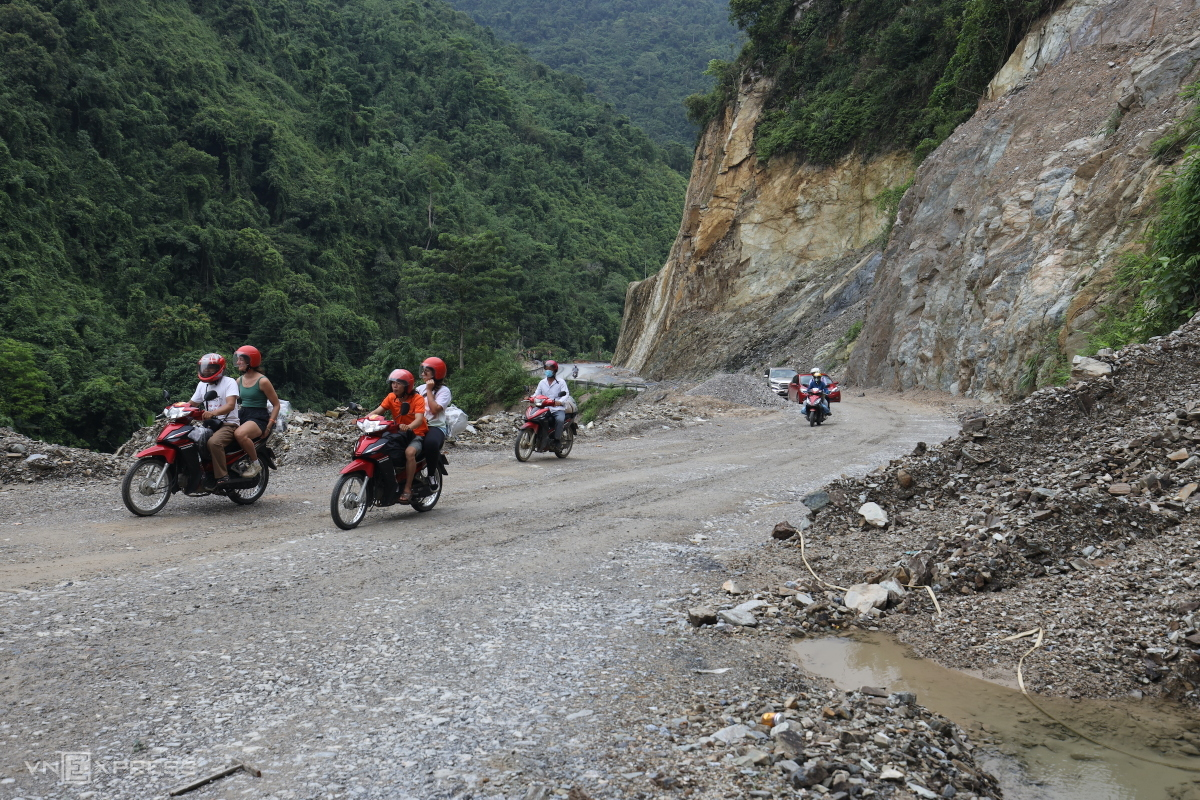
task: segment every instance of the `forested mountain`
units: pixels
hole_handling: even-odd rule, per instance
[[[701,125],[709,122],[735,95],[739,77],[747,68],[770,77],[774,85],[754,142],[761,160],[791,150],[816,163],[828,163],[854,150],[864,155],[895,150],[913,151],[919,161],[973,114],[988,83],[1038,17],[1056,8],[1063,0],[811,0],[797,10],[792,0],[730,0],[730,18],[749,38],[736,62],[712,65],[719,81],[710,94],[687,97],[689,116]]]
[[[671,152],[681,171],[689,170],[696,129],[687,120],[681,104],[690,93],[709,91],[713,79],[703,74],[711,59],[729,59],[735,51],[736,31],[730,21],[727,0],[452,0],[454,5],[504,37],[525,45],[533,56],[551,66],[584,78],[593,92],[630,118],[662,144],[676,143]]]
[[[0,357],[5,363],[0,419],[50,439],[112,447],[153,407],[160,384],[177,391],[194,386],[194,361],[200,353],[252,343],[261,348],[280,393],[304,406],[377,392],[384,370],[431,351],[476,364],[497,344],[547,341],[572,351],[615,345],[626,283],[660,267],[679,223],[685,182],[645,134],[586,94],[584,80],[549,70],[438,0],[0,0]]]

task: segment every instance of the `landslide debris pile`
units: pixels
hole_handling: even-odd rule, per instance
[[[1199,317],[1168,336],[1100,356],[1112,372],[1087,382],[1040,390],[1017,405],[967,417],[958,437],[892,462],[864,477],[838,480],[806,500],[814,519],[802,521],[809,560],[822,580],[812,579],[797,552],[790,560],[815,603],[798,609],[801,629],[830,625],[821,603],[834,607],[836,626],[861,613],[898,632],[922,654],[952,665],[1011,670],[1032,639],[1004,641],[1016,633],[1044,627],[1047,644],[1026,662],[1026,681],[1036,690],[1055,694],[1109,696],[1152,691],[1200,704],[1200,363]],[[925,587],[934,589],[944,613],[938,613]]]
[[[687,395],[694,396],[698,395],[712,397],[742,406],[769,408],[783,408],[793,404],[771,391],[764,378],[743,374],[718,374],[687,391]]]
[[[116,456],[84,449],[46,443],[26,437],[6,427],[0,427],[0,483],[31,483],[44,480],[70,478],[77,480],[86,480],[116,477],[124,474],[125,466]]]
[[[712,782],[714,767],[734,772],[733,782],[751,797],[778,797],[802,789],[832,797],[963,798],[1000,797],[996,779],[974,765],[972,754],[976,746],[959,727],[921,707],[912,693],[892,693],[873,687],[843,693],[799,681],[786,681],[781,690],[741,687],[697,694],[689,705],[674,710],[658,708],[658,719],[625,740],[630,751],[642,740],[668,739],[682,755],[665,764],[645,764],[646,775],[658,789],[679,790],[683,796]]]

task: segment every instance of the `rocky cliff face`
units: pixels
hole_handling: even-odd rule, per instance
[[[915,184],[906,196],[868,299],[865,330],[850,361],[849,379],[898,387],[923,386],[990,399],[1011,398],[1058,363],[1059,352],[1074,353],[1083,347],[1105,299],[1105,282],[1126,252],[1137,247],[1166,167],[1151,157],[1151,145],[1186,108],[1178,89],[1197,78],[1200,18],[1196,0],[1178,2],[1077,0],[1030,34],[989,87],[990,100],[921,165]]]
[[[883,254],[870,244],[887,226],[872,200],[886,188],[904,183],[912,167],[904,153],[866,162],[851,157],[830,169],[817,169],[783,157],[760,166],[753,155],[753,132],[768,85],[767,79],[747,79],[734,106],[706,131],[699,146],[681,231],[661,273],[630,287],[617,361],[655,378],[808,358],[864,312],[866,325],[848,366],[848,377],[860,383],[935,388],[992,399],[1011,397],[1029,379],[1055,365],[1061,348],[1069,353],[1083,346],[1105,297],[1103,286],[1124,253],[1136,247],[1166,168],[1151,157],[1150,146],[1186,108],[1178,89],[1198,77],[1200,0],[1075,0],[1032,32],[995,77],[978,112],[920,166]]]
[[[745,82],[736,103],[706,130],[697,151],[681,229],[665,267],[656,276],[630,286],[616,361],[652,377],[710,373],[716,369],[737,369],[747,365],[808,357],[816,346],[837,338],[863,301],[878,263],[878,248],[869,244],[885,229],[887,221],[872,200],[886,188],[904,183],[913,170],[906,155],[896,155],[864,163],[861,159],[847,158],[833,168],[818,169],[785,157],[760,166],[754,154],[753,133],[770,83],[763,79]]]

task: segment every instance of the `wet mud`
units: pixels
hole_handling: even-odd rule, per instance
[[[919,703],[962,726],[982,745],[977,761],[999,778],[1007,800],[1200,800],[1200,719],[1162,702],[1077,700],[1037,697],[1035,707],[1017,688],[1015,674],[1009,686],[917,658],[900,642],[881,632],[865,632],[851,636],[807,640],[793,646],[800,665],[807,671],[831,679],[844,691],[867,686],[917,693]]]

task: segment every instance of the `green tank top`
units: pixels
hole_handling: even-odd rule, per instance
[[[253,386],[249,387],[242,386],[239,378],[240,398],[241,396],[240,405],[244,408],[267,408],[267,398],[264,392],[259,388],[259,384],[264,376],[260,376]]]

